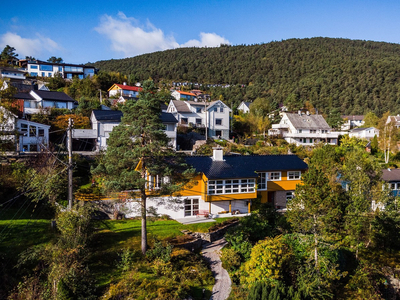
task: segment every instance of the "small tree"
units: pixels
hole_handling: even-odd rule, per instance
[[[64,60],[60,57],[51,56],[47,61],[51,63],[62,63],[63,61]]]
[[[15,64],[15,62],[17,59],[18,54],[15,53],[15,48],[8,45],[6,45],[0,55],[0,60],[6,63],[7,64]]]
[[[163,130],[164,126],[160,119],[161,110],[159,100],[152,81],[146,81],[143,85],[143,89],[137,102],[129,101],[122,109],[124,114],[120,125],[115,127],[110,135],[106,156],[104,162],[97,170],[105,174],[105,188],[110,191],[139,190],[139,194],[131,194],[132,197],[137,198],[140,204],[142,223],[141,233],[142,237],[141,246],[144,255],[147,249],[147,231],[146,227],[147,201],[148,197],[157,197],[165,195],[171,195],[177,192],[191,179],[193,171],[185,165],[168,145],[168,138]],[[160,188],[148,194],[149,187],[148,174],[160,176],[166,178]],[[140,162],[140,169],[135,168]]]

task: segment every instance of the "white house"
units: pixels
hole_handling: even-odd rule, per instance
[[[17,128],[19,135],[19,147],[18,151],[30,151],[32,152],[39,151],[47,146],[49,141],[49,132],[50,126],[22,119],[17,119]]]
[[[2,132],[1,139],[9,141],[15,145],[15,151],[23,151],[36,152],[48,146],[49,140],[49,132],[50,126],[22,119],[18,119],[17,116],[5,110],[4,108],[0,107],[3,117],[0,123],[0,131]]]
[[[0,67],[0,74],[2,79],[18,80],[21,81],[26,79],[25,74],[25,72],[14,68],[6,67]]]
[[[209,102],[183,101],[178,100],[171,100],[168,107],[167,112],[174,114],[180,126],[189,126],[196,128],[207,129],[210,137],[218,137],[226,139],[229,139],[230,121],[230,115],[231,109],[220,100]]]
[[[313,146],[320,142],[335,145],[338,143],[338,138],[341,132],[333,132],[331,128],[324,119],[322,115],[312,115],[299,112],[298,114],[292,113],[282,113],[282,118],[279,124],[273,124],[268,133],[270,135],[277,135],[281,136],[289,143],[293,143],[297,145],[308,146]]]
[[[374,138],[374,136],[380,137],[379,136],[379,131],[377,128],[371,127],[367,127],[369,128],[356,128],[349,131],[349,136],[351,137],[355,137],[370,140]]]
[[[396,115],[398,116],[388,116],[386,123],[386,124],[393,123],[396,128],[400,128],[400,115]]]
[[[121,111],[109,110],[93,110],[91,116],[92,129],[73,129],[73,138],[92,139],[96,139],[96,150],[98,151],[107,149],[107,142],[108,138],[114,127],[120,124],[123,114]],[[168,113],[162,112],[160,117],[162,121],[165,126],[165,132],[170,141],[170,144],[173,149],[176,149],[177,128],[177,121],[173,115]]]
[[[237,110],[242,112],[244,113],[248,113],[250,110],[250,106],[252,102],[246,102],[242,101],[238,107]]]
[[[43,109],[50,108],[64,108],[70,110],[74,108],[77,102],[66,94],[62,92],[51,91],[41,90],[32,90],[29,92],[21,92],[17,93],[14,97],[19,105],[20,110],[23,115],[27,115],[40,113]]]
[[[95,72],[95,68],[91,66],[75,64],[58,63],[54,63],[37,60],[29,60],[25,59],[19,61],[20,66],[22,67],[24,71],[28,73],[32,76],[51,77],[58,76],[56,75],[60,74],[62,78],[71,79],[75,76],[79,77],[81,79],[94,76]]]
[[[364,123],[364,115],[342,115],[341,118],[342,118],[344,122],[341,127],[341,130],[348,130],[353,129],[353,128],[362,126]]]
[[[173,91],[171,94],[172,98],[173,97],[177,100],[183,100],[190,101],[194,101],[196,97],[196,94],[188,92],[181,91],[177,90]]]
[[[122,84],[114,84],[108,89],[109,95],[109,97],[126,97],[135,98],[139,97],[139,92],[143,89],[140,87],[136,86],[132,86],[126,85],[126,83]]]

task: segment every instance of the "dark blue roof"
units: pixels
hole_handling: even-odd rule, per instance
[[[194,167],[197,172],[203,172],[208,179],[220,179],[243,178],[255,178],[258,176],[256,172],[286,171],[295,170],[304,170],[308,168],[306,163],[295,155],[261,155],[259,156],[248,155],[244,156],[224,156],[224,161],[213,161],[212,157],[198,156],[194,156],[186,157],[186,162]]]
[[[178,123],[177,119],[175,118],[173,114],[169,113],[162,112],[161,115],[161,121],[164,123]]]
[[[96,119],[96,120],[100,121],[100,120],[104,121],[108,121],[121,122],[121,118],[123,115],[122,111],[114,110],[93,110],[93,113]],[[178,123],[177,119],[172,115],[174,114],[162,112],[161,115],[161,121],[164,123]]]
[[[93,113],[97,121],[108,121],[121,122],[121,118],[123,114],[121,111],[115,110],[93,110]]]

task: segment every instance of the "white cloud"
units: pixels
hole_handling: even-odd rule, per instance
[[[193,39],[181,45],[181,47],[206,47],[204,46],[211,47],[217,47],[221,45],[222,44],[230,44],[230,42],[226,39],[220,36],[215,33],[207,33],[201,32],[200,35],[200,40]]]
[[[97,32],[105,36],[110,40],[112,50],[123,53],[127,57],[147,53],[181,47],[214,47],[218,46],[222,43],[226,44],[230,44],[230,42],[224,38],[214,33],[200,33],[200,40],[196,40],[194,39],[180,45],[173,36],[166,36],[162,30],[156,27],[148,21],[145,26],[141,25],[137,19],[127,17],[124,13],[119,12],[117,18],[105,14],[101,19],[99,26],[95,28]]]
[[[17,50],[15,52],[19,54],[19,58],[25,58],[25,56],[33,56],[37,58],[46,54],[51,54],[57,51],[61,50],[61,48],[56,42],[49,38],[43,36],[39,34],[36,34],[36,38],[24,38],[17,34],[11,32],[7,32],[0,37],[0,46],[3,47],[9,45],[15,48]]]

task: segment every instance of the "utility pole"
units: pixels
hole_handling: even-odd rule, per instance
[[[102,92],[100,88],[99,90],[99,96],[100,104],[102,104]]]
[[[206,101],[207,101],[205,97],[204,100],[204,105],[205,121],[205,131],[206,143],[208,139],[207,124],[207,117],[208,113],[207,110]]]
[[[70,211],[72,209],[73,195],[73,188],[72,181],[73,177],[72,172],[73,171],[72,164],[72,120],[73,119],[69,118],[68,129],[68,177],[68,207]]]

